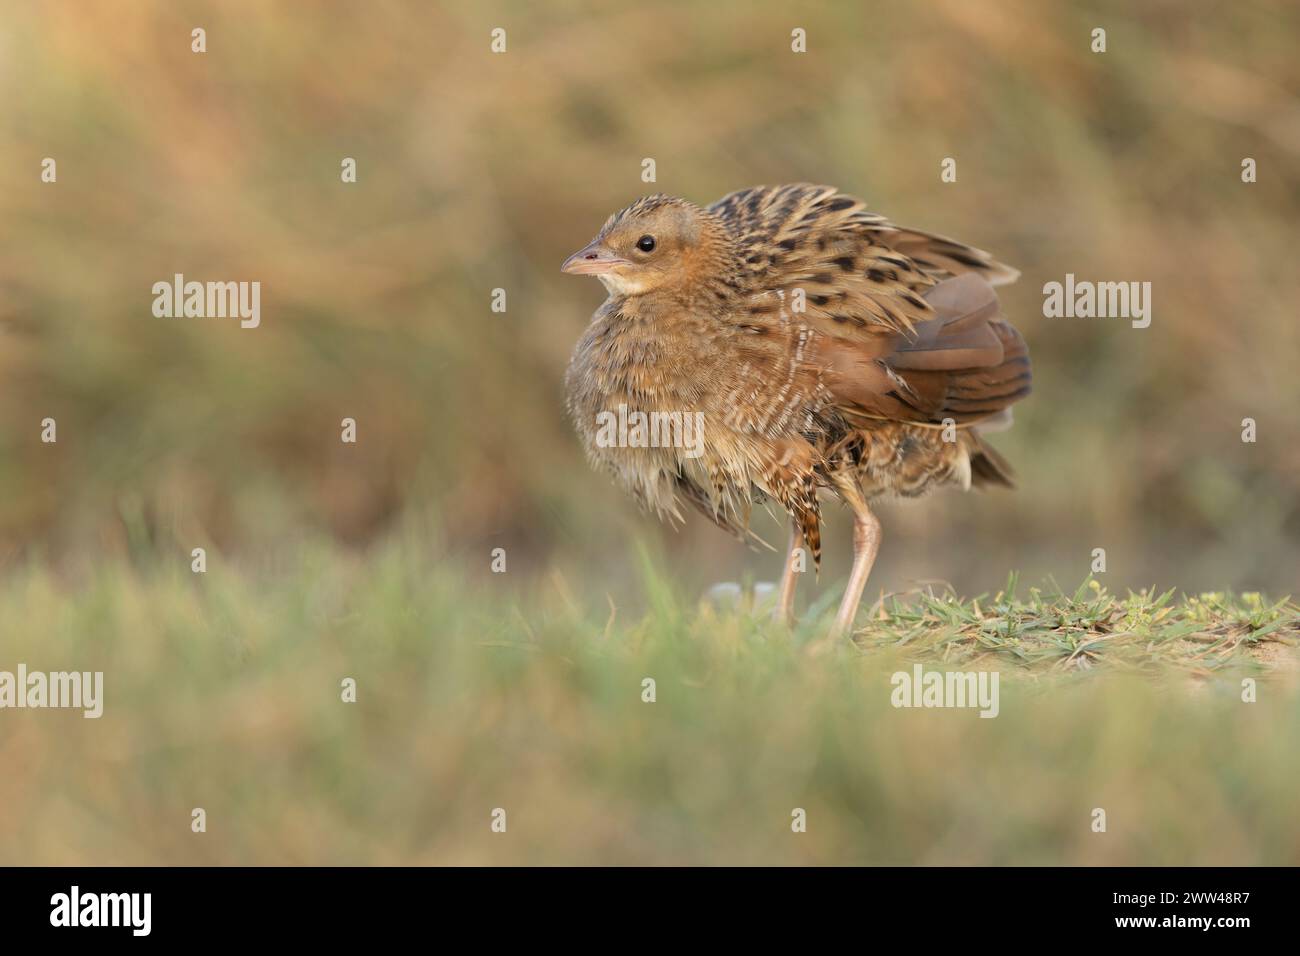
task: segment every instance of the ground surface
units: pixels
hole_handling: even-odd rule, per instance
[[[864,605],[858,643],[810,654],[827,618],[812,608],[792,635],[757,615],[680,597],[655,568],[645,570],[639,611],[581,595],[561,577],[514,589],[500,576],[465,582],[413,542],[398,542],[363,559],[323,547],[259,572],[225,570],[218,555],[202,576],[180,567],[110,565],[72,583],[37,568],[12,572],[0,586],[1,668],[104,670],[104,717],[52,711],[0,711],[0,863],[1017,863],[1250,864],[1300,861],[1294,789],[1300,774],[1300,702],[1294,682],[1298,608],[1252,596],[1112,595],[1091,582],[1068,596],[1026,587],[961,602],[932,589]],[[973,709],[894,708],[892,676],[923,668],[999,673],[999,716],[982,720]],[[193,808],[206,810],[207,833],[190,832]],[[341,701],[341,681],[357,680],[357,702]],[[492,832],[492,812],[506,810],[506,833]],[[796,808],[806,814],[807,832],[791,832]],[[1097,809],[1106,811],[1106,832],[1093,832]],[[1256,702],[1242,700],[1251,678]]]

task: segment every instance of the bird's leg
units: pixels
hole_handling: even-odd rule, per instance
[[[854,559],[849,581],[832,629],[832,636],[838,637],[851,634],[853,624],[864,588],[877,554],[881,539],[881,524],[869,507],[855,481],[846,476],[835,480],[842,496],[854,512],[854,528],[853,533]]]
[[[787,556],[780,584],[778,600],[772,616],[774,620],[788,624],[793,622],[793,607],[797,581],[796,559],[803,544],[803,537],[801,527],[797,521],[792,520],[790,540]]]

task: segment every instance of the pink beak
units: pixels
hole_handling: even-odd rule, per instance
[[[608,273],[618,266],[629,264],[627,260],[614,255],[597,240],[567,258],[560,268],[563,273],[582,275],[599,275]]]

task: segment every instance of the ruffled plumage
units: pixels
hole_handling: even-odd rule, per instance
[[[609,471],[649,509],[679,519],[682,499],[737,536],[746,536],[752,504],[771,499],[789,511],[817,563],[820,556],[820,491],[860,490],[865,501],[883,494],[918,495],[939,484],[1010,484],[1009,467],[981,438],[980,427],[1006,427],[1010,406],[1029,393],[1030,365],[1024,340],[1002,315],[994,287],[1013,281],[1019,273],[979,250],[943,237],[898,227],[832,187],[798,184],[740,190],[704,208],[669,196],[647,196],[609,218],[585,259],[610,262],[600,276],[612,293],[578,343],[566,377],[569,412],[594,464]],[[595,417],[621,403],[644,412],[701,411],[706,422],[702,454],[692,458],[676,448],[609,448],[596,441]]]

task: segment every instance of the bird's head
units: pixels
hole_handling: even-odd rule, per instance
[[[565,273],[597,276],[612,295],[635,296],[653,292],[687,288],[703,279],[715,277],[729,267],[730,237],[724,224],[714,215],[688,201],[659,194],[642,198],[610,217],[593,242],[566,259],[560,270]]]

